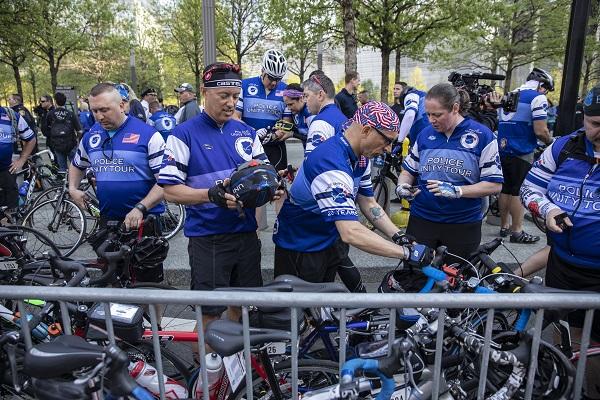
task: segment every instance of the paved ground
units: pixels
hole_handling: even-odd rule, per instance
[[[174,286],[189,287],[189,262],[187,254],[187,239],[180,233],[170,241],[170,247],[169,255],[165,263],[167,279]],[[377,286],[386,272],[397,265],[397,261],[393,259],[371,255],[351,247],[350,257],[359,268],[368,287],[372,288]],[[501,247],[493,253],[494,260],[514,265],[523,261],[536,251],[544,246],[546,240],[542,238],[540,242],[533,244],[517,244],[506,242],[506,248]],[[272,227],[275,215],[273,205],[268,205],[268,229],[259,233],[262,244],[262,267],[265,280],[272,280],[274,246],[272,239]],[[302,158],[302,147],[300,142],[290,142],[288,146],[288,161],[294,165],[300,165]],[[485,242],[493,239],[498,236],[499,227],[483,223],[482,241]],[[91,250],[88,245],[84,245],[73,256],[91,256]],[[532,222],[525,221],[525,230],[535,234],[540,233]],[[399,205],[392,205],[392,212],[399,210]]]

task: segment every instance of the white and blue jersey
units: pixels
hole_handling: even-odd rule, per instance
[[[410,213],[416,216],[431,221],[445,223],[468,223],[482,220],[482,203],[480,198],[468,198],[450,199],[442,197],[437,197],[426,189],[427,180],[436,180],[448,182],[458,186],[471,185],[483,181],[502,183],[503,179],[497,143],[492,132],[485,126],[470,119],[464,119],[454,130],[449,139],[444,133],[436,131],[432,126],[427,127],[418,135],[416,143],[412,146],[403,164],[403,168],[417,178],[415,183],[421,190],[411,204]]]
[[[521,199],[528,209],[537,209],[544,217],[552,209],[559,208],[568,214],[573,226],[563,233],[547,232],[552,245],[552,249],[562,259],[573,265],[600,270],[600,164],[568,156],[559,164],[559,159],[561,151],[574,134],[559,138],[543,152],[540,158],[532,166],[521,188]],[[591,158],[600,159],[600,152],[595,153],[591,142],[583,136],[583,145],[580,151]]]
[[[306,141],[308,135],[309,127],[311,122],[314,117],[308,110],[306,103],[300,113],[296,114],[292,113],[292,118],[295,125],[298,130],[299,135],[301,135],[304,139]],[[292,112],[287,108],[286,111]]]
[[[313,151],[318,146],[328,139],[334,136],[343,134],[344,125],[348,119],[335,104],[328,104],[320,110],[318,114],[312,119],[308,132],[307,141],[305,152],[305,157]]]
[[[317,252],[330,247],[339,237],[334,221],[345,220],[358,221],[358,216],[355,203],[357,194],[373,197],[369,160],[363,156],[357,157],[345,137],[341,135],[327,140],[308,156],[299,170],[275,224],[273,238],[274,243],[281,248],[301,252]]]
[[[16,120],[16,127],[19,132],[14,132],[13,127],[13,122],[10,115],[4,107],[0,107],[0,171],[4,171],[8,170],[12,162],[13,146],[18,139],[28,141],[35,139],[35,133],[30,128],[24,118],[18,113],[14,113]]]
[[[242,89],[236,107],[236,111],[240,112],[242,116],[242,120],[255,129],[271,127],[279,120],[286,117],[291,119],[291,112],[287,108],[283,100],[283,92],[287,85],[282,81],[278,82],[275,88],[267,94],[260,76],[249,78],[242,80]]]
[[[166,111],[160,110],[151,115],[147,122],[149,125],[154,127],[162,136],[165,141],[165,143],[169,135],[173,130],[177,124],[175,117]]]
[[[404,97],[404,115],[407,111],[412,110],[416,113],[411,127],[409,131],[409,138],[411,145],[415,142],[418,134],[425,128],[431,125],[425,111],[425,99],[426,93],[417,89],[413,89]]]
[[[537,145],[537,139],[533,127],[533,121],[547,119],[547,114],[548,102],[546,96],[540,93],[536,90],[539,84],[537,81],[529,81],[519,88],[519,101],[516,112],[508,113],[501,109],[498,112],[499,117],[498,134],[498,139],[500,154],[514,156],[527,155],[533,153]]]
[[[162,162],[165,143],[160,134],[153,128],[135,117],[127,117],[123,124],[115,131],[107,131],[98,123],[94,124],[89,131],[82,138],[72,164],[82,170],[89,168],[93,170],[96,178],[98,198],[102,215],[109,218],[122,219],[133,209],[136,204],[146,197],[156,182],[155,174],[159,172]],[[160,203],[148,211],[155,214],[164,212],[164,206]]]
[[[161,186],[182,184],[195,189],[208,189],[228,178],[238,166],[252,159],[257,159],[269,162],[254,129],[243,122],[231,118],[221,128],[207,113],[203,113],[177,126],[168,138],[163,164],[158,181]],[[225,208],[212,203],[186,205],[186,219],[183,231],[187,237],[194,237],[255,231],[257,227],[255,216],[255,209],[244,209],[245,218],[240,218],[237,211]]]

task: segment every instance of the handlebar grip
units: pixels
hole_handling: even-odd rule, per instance
[[[71,287],[79,285],[86,275],[86,270],[84,266],[80,263],[76,261],[66,260],[61,259],[55,255],[50,255],[50,262],[52,267],[56,268],[62,271],[66,275],[67,273],[74,272],[75,274],[67,283],[67,287]]]
[[[494,251],[502,244],[503,240],[502,238],[496,238],[491,241],[487,243],[485,243],[479,246],[478,251],[479,254],[484,253],[488,255],[492,253]]]
[[[431,266],[427,266],[422,268],[422,270],[423,274],[437,282],[442,281],[444,281],[448,279],[448,275],[442,271],[435,268]],[[433,261],[432,264],[433,266]]]
[[[441,246],[437,247],[435,256],[432,261],[431,264],[432,267],[438,267],[442,266],[444,261],[444,257],[446,256],[447,251],[447,247],[445,246]]]
[[[485,253],[480,253],[479,252],[478,257],[482,263],[490,272],[493,270],[497,267],[497,263],[490,257]]]
[[[497,293],[497,292],[489,288],[481,286],[477,286],[475,289],[475,293],[482,294],[493,294]]]
[[[99,256],[107,261],[107,269],[99,278],[91,279],[90,281],[90,285],[103,285],[109,282],[109,281],[113,276],[117,268],[119,261],[123,260],[125,256],[129,254],[132,249],[128,246],[123,245],[118,251],[114,252],[106,252],[105,250],[108,245],[106,241],[97,249]],[[102,253],[100,250],[103,246]]]

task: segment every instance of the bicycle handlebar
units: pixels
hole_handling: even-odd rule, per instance
[[[107,261],[107,270],[98,278],[91,278],[89,284],[91,286],[100,286],[109,283],[113,277],[118,266],[118,263],[131,253],[131,248],[123,244],[118,251],[108,252],[106,250],[111,243],[110,239],[100,245],[96,251],[101,258]]]

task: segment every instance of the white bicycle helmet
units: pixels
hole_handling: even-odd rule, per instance
[[[278,78],[283,78],[287,70],[287,62],[285,56],[279,51],[274,49],[270,49],[265,52],[263,57],[262,64],[262,68],[264,72],[273,77]]]

